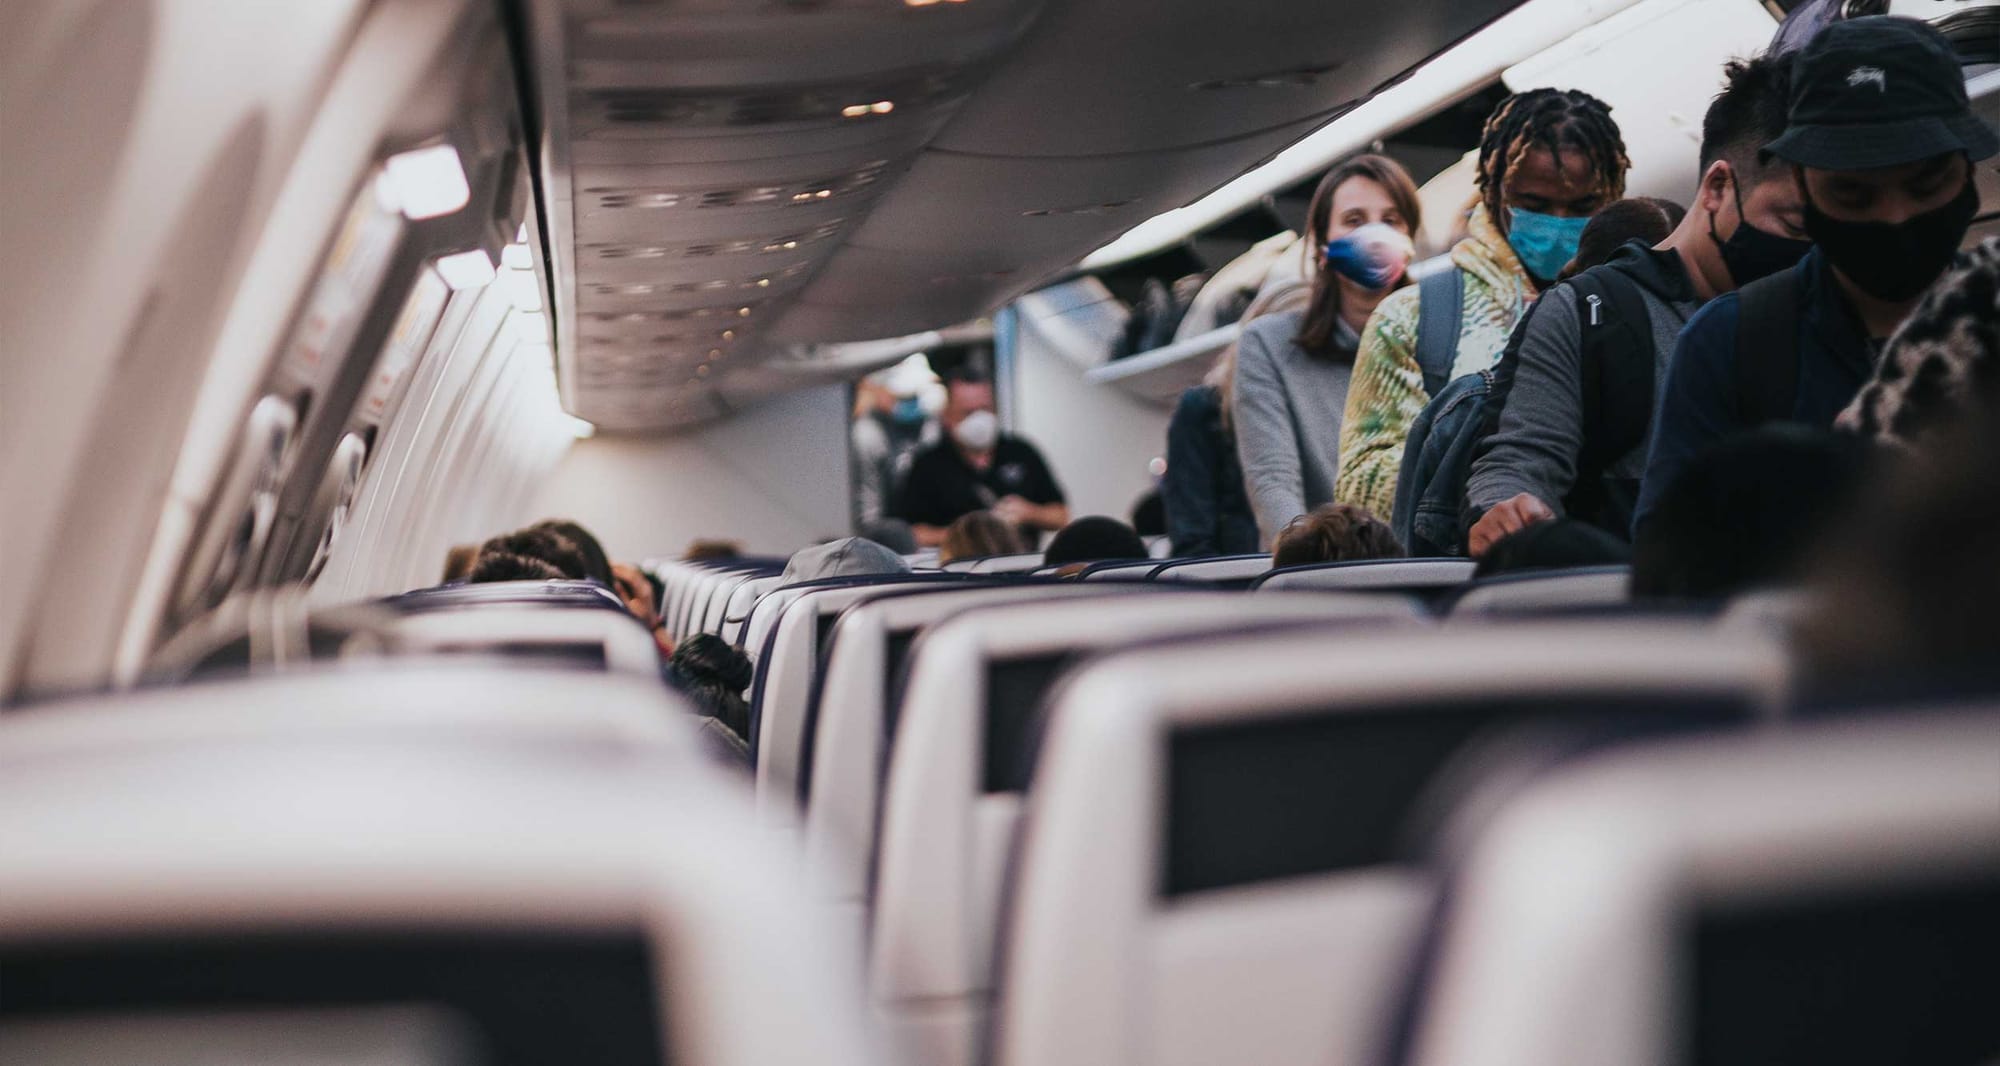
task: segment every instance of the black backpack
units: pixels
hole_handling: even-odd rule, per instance
[[[1579,359],[1583,446],[1578,456],[1574,481],[1562,504],[1566,516],[1594,525],[1627,540],[1640,486],[1639,479],[1609,475],[1609,468],[1648,439],[1655,400],[1656,365],[1650,316],[1643,296],[1632,280],[1613,268],[1584,271],[1563,283],[1574,293],[1581,344]],[[1532,309],[1517,326],[1495,371],[1494,395],[1475,457],[1486,452],[1486,440],[1495,433],[1518,366],[1518,353]],[[1467,511],[1466,528],[1478,517]]]
[[[1585,443],[1565,512],[1624,536],[1638,493],[1637,479],[1607,477],[1605,470],[1644,441],[1651,422],[1655,371],[1650,319],[1635,284],[1615,271],[1594,269],[1565,281],[1575,294],[1582,345],[1580,361]],[[1419,359],[1433,398],[1412,428],[1398,482],[1394,530],[1413,556],[1464,555],[1465,533],[1474,517],[1466,513],[1465,488],[1473,462],[1495,430],[1511,388],[1528,322],[1542,304],[1532,305],[1515,325],[1499,361],[1488,370],[1452,381],[1440,390],[1433,386],[1433,370],[1422,357],[1426,295],[1420,298]]]

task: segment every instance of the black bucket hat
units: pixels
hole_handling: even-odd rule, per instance
[[[1794,58],[1793,83],[1786,131],[1765,148],[1775,156],[1805,166],[1830,170],[1862,170],[1897,166],[1948,153],[1962,152],[1976,162],[2000,152],[2000,136],[1971,111],[1959,62],[1947,38],[1922,20],[1891,16],[1872,16],[1835,22],[1818,33]]]

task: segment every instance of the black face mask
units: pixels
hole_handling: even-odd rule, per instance
[[[1864,292],[1885,302],[1899,303],[1911,300],[1928,288],[1950,265],[1978,207],[1978,192],[1969,177],[1961,193],[1947,204],[1899,223],[1842,221],[1823,215],[1807,196],[1805,204],[1805,229],[1832,265]]]
[[[1750,222],[1744,212],[1740,186],[1732,172],[1731,186],[1739,216],[1739,226],[1726,241],[1719,237],[1715,225],[1715,212],[1710,212],[1709,235],[1716,246],[1733,283],[1739,288],[1751,282],[1795,266],[1812,247],[1811,241],[1783,237],[1758,228]]]

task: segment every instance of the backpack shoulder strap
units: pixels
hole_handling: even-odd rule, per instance
[[[1570,280],[1576,299],[1581,348],[1579,355],[1584,435],[1583,467],[1599,472],[1645,440],[1653,407],[1656,364],[1651,321],[1646,301],[1634,283],[1616,270],[1606,268],[1583,272]]]
[[[1751,426],[1791,419],[1798,386],[1798,331],[1800,311],[1799,270],[1794,267],[1760,279],[1740,289],[1736,335],[1735,368],[1739,410],[1745,423]]]
[[[1432,272],[1419,281],[1419,314],[1415,356],[1423,375],[1426,391],[1431,397],[1436,397],[1450,378],[1462,325],[1464,290],[1464,272],[1454,265],[1448,265],[1443,269]]]

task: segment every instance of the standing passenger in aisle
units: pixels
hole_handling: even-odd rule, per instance
[[[993,385],[985,380],[961,377],[948,382],[948,401],[941,418],[948,438],[916,454],[894,513],[911,524],[918,545],[931,548],[942,544],[949,526],[963,514],[988,509],[1003,521],[1024,531],[1024,540],[1034,543],[1039,532],[1061,529],[1070,519],[1064,495],[1035,446],[1001,431],[995,409]]]
[[[1470,554],[1479,558],[1496,541],[1533,523],[1571,516],[1626,540],[1647,456],[1654,403],[1680,331],[1699,306],[1719,294],[1795,265],[1811,246],[1803,237],[1802,203],[1788,167],[1762,157],[1762,147],[1784,131],[1789,93],[1789,57],[1764,57],[1727,66],[1725,87],[1706,111],[1700,155],[1702,175],[1693,210],[1657,247],[1628,243],[1604,265],[1552,288],[1540,298],[1522,326],[1514,357],[1501,365],[1500,377],[1512,377],[1494,432],[1478,446],[1466,486]]]
[[[1622,195],[1628,161],[1619,131],[1604,102],[1583,92],[1537,89],[1507,97],[1488,120],[1479,150],[1476,182],[1481,197],[1469,220],[1469,235],[1450,250],[1450,265],[1429,290],[1441,300],[1457,296],[1457,315],[1433,306],[1431,317],[1457,326],[1444,339],[1450,350],[1437,354],[1438,371],[1427,375],[1424,364],[1434,353],[1418,349],[1422,286],[1405,289],[1384,300],[1363,332],[1340,432],[1339,465],[1334,497],[1385,516],[1393,513],[1405,442],[1434,393],[1452,379],[1489,370],[1501,355],[1513,327],[1530,301],[1575,257],[1581,232],[1593,213]]]
[[[1804,230],[1817,247],[1797,266],[1713,302],[1692,319],[1679,339],[1666,384],[1634,526],[1642,534],[1654,505],[1698,455],[1735,434],[1781,420],[1827,428],[1869,379],[1882,344],[1952,261],[1979,205],[1971,164],[2000,151],[2000,137],[1971,112],[1961,68],[1947,38],[1919,20],[1878,15],[1834,23],[1815,36],[1796,58],[1787,128],[1766,150],[1791,166],[1804,203]]]
[[[1236,349],[1233,345],[1219,357],[1202,385],[1183,391],[1167,430],[1167,468],[1159,489],[1172,551],[1177,558],[1255,553],[1259,542],[1257,526],[1245,492],[1231,412],[1233,400]]]
[[[1310,301],[1304,311],[1270,315],[1247,324],[1239,338],[1232,414],[1244,483],[1262,542],[1267,542],[1292,519],[1333,498],[1343,415],[1361,329],[1384,298],[1401,285],[1413,250],[1409,240],[1422,224],[1416,185],[1401,164],[1380,155],[1362,155],[1337,166],[1320,182],[1308,211],[1306,241],[1313,271]]]

